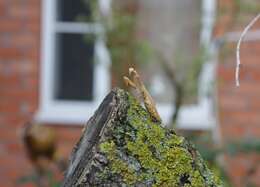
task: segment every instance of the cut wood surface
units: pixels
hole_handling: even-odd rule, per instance
[[[85,129],[79,141],[76,145],[71,155],[70,164],[67,170],[62,186],[65,187],[83,187],[106,186],[116,187],[123,186],[162,186],[177,187],[181,186],[208,187],[222,186],[221,183],[207,167],[200,155],[196,150],[193,145],[177,134],[172,130],[164,128],[160,122],[155,122],[148,113],[135,98],[125,91],[120,89],[113,89],[106,97],[95,113],[86,124]]]

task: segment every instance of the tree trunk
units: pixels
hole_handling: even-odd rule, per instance
[[[87,123],[84,131],[79,141],[72,152],[70,163],[63,182],[63,187],[82,187],[109,186],[113,187],[122,186],[160,186],[179,187],[179,186],[210,187],[221,186],[221,183],[209,170],[199,154],[192,145],[182,137],[177,135],[173,130],[163,128],[162,124],[152,121],[148,112],[128,93],[119,89],[115,89],[109,93],[93,116]]]

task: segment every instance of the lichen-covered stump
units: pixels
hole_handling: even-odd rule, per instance
[[[115,89],[107,96],[94,115],[88,122],[80,140],[75,147],[71,157],[71,161],[63,182],[63,187],[79,187],[110,186],[114,187],[121,186],[147,186],[178,187],[182,186],[187,187],[191,186],[198,187],[210,187],[221,186],[221,182],[215,177],[207,167],[199,154],[191,144],[182,137],[177,135],[173,130],[163,128],[159,122],[154,122],[148,112],[140,105],[138,101],[127,92],[119,89]]]

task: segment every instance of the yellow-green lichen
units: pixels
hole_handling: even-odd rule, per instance
[[[187,149],[187,143],[184,138],[176,135],[175,133],[164,128],[159,124],[153,121],[152,120],[147,112],[132,96],[128,95],[128,99],[129,105],[127,110],[125,119],[118,124],[115,124],[113,131],[115,134],[112,138],[100,144],[100,148],[101,152],[105,153],[110,163],[111,172],[121,176],[124,183],[129,186],[136,184],[148,184],[155,187],[164,186],[166,187],[183,186],[187,187],[220,186],[220,182],[217,182],[205,165],[201,159],[197,160],[195,159],[193,154]],[[121,155],[125,152],[132,158],[131,162]],[[202,168],[206,174],[202,174]]]
[[[111,169],[113,173],[119,174],[123,176],[123,181],[127,184],[131,185],[132,184],[136,181],[137,177],[135,174],[134,170],[130,168],[129,167],[126,163],[119,159],[118,158],[117,152],[116,149],[114,142],[105,142],[100,145],[100,150],[105,153],[107,154],[107,158],[110,160],[111,164]]]

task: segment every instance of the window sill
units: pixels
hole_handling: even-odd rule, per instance
[[[44,123],[49,123],[65,125],[69,125],[73,124],[78,125],[83,125],[87,122],[88,118],[92,116],[99,105],[93,102],[87,103],[67,102],[56,102],[58,103],[54,103],[47,106],[40,107],[39,111],[36,114],[35,119],[37,122]]]
[[[179,113],[179,115],[177,121],[177,127],[178,129],[189,130],[211,130],[215,127],[216,123],[216,119],[215,119],[213,114],[212,109],[213,108],[211,102],[208,100],[195,105],[186,105],[181,107]],[[169,124],[171,120],[171,117],[173,113],[174,109],[171,105],[158,105],[158,110],[165,124]]]
[[[70,103],[60,103],[55,105],[46,107],[42,107],[38,112],[35,117],[36,121],[43,123],[49,123],[65,125],[84,125],[88,120],[94,113],[100,103],[94,103],[77,105]],[[197,105],[193,105],[185,106],[181,107],[178,120],[177,121],[177,128],[185,130],[185,129],[194,130],[210,130],[215,127],[216,122],[214,117],[212,113],[212,106],[210,101],[205,101]],[[174,109],[171,105],[164,104],[158,104],[158,110],[165,124],[169,123],[172,114]]]

